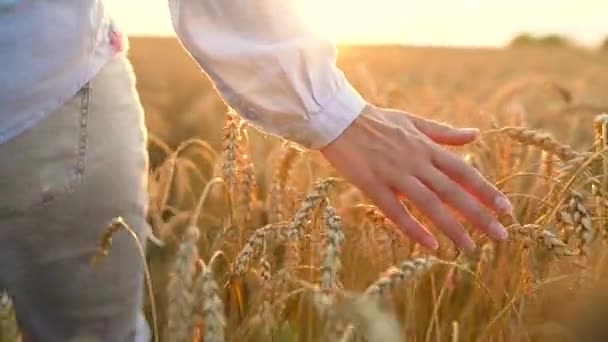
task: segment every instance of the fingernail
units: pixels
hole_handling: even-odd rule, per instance
[[[508,233],[504,227],[497,220],[490,225],[489,230],[489,234],[493,239],[500,240],[504,240],[508,238]]]
[[[512,205],[510,202],[507,198],[502,196],[498,196],[495,200],[495,205],[496,207],[501,213],[510,215],[511,213],[512,215],[513,209]]]
[[[422,239],[422,244],[426,247],[432,250],[436,250],[438,247],[438,243],[436,239],[432,236],[424,236]]]
[[[466,133],[468,134],[477,135],[479,133],[479,129],[475,128],[462,128],[461,130]]]

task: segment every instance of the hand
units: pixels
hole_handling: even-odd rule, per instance
[[[507,238],[507,232],[490,210],[508,214],[513,210],[507,198],[481,175],[476,169],[467,164],[464,160],[440,145],[462,145],[472,142],[478,136],[478,130],[453,128],[437,122],[420,118],[405,112],[368,105],[354,122],[333,142],[321,149],[323,155],[345,178],[363,191],[387,216],[411,238],[427,248],[436,249],[438,244],[434,236],[411,215],[398,198],[403,197],[410,201],[462,250],[469,251],[475,249],[475,244],[459,222],[445,205],[450,206],[477,228],[482,230],[493,239],[500,240]]]

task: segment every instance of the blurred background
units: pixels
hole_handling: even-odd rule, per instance
[[[608,10],[608,2],[600,0],[537,0],[533,1],[519,0],[429,0],[424,2],[408,0],[294,0],[311,25],[336,39],[339,43],[356,44],[387,44],[502,47],[520,32],[529,32],[536,35],[554,34],[575,39],[579,45],[596,46],[608,35],[608,24],[604,18]],[[135,35],[150,35],[173,36],[166,0],[106,0],[118,21],[128,33]]]

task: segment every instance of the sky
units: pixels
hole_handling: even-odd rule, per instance
[[[597,45],[608,36],[608,0],[382,0],[283,0],[297,2],[304,16],[312,25],[340,43],[391,43],[415,45],[470,46],[503,46],[515,35],[523,31],[535,34],[558,33],[571,37],[583,45]],[[105,0],[114,18],[130,35],[174,35],[171,24],[166,0]]]

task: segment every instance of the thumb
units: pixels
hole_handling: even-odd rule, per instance
[[[414,116],[411,116],[412,121],[416,128],[425,135],[438,144],[451,145],[464,145],[473,141],[474,141],[479,133],[479,130],[475,128],[456,128],[449,125],[432,120],[430,120]]]

